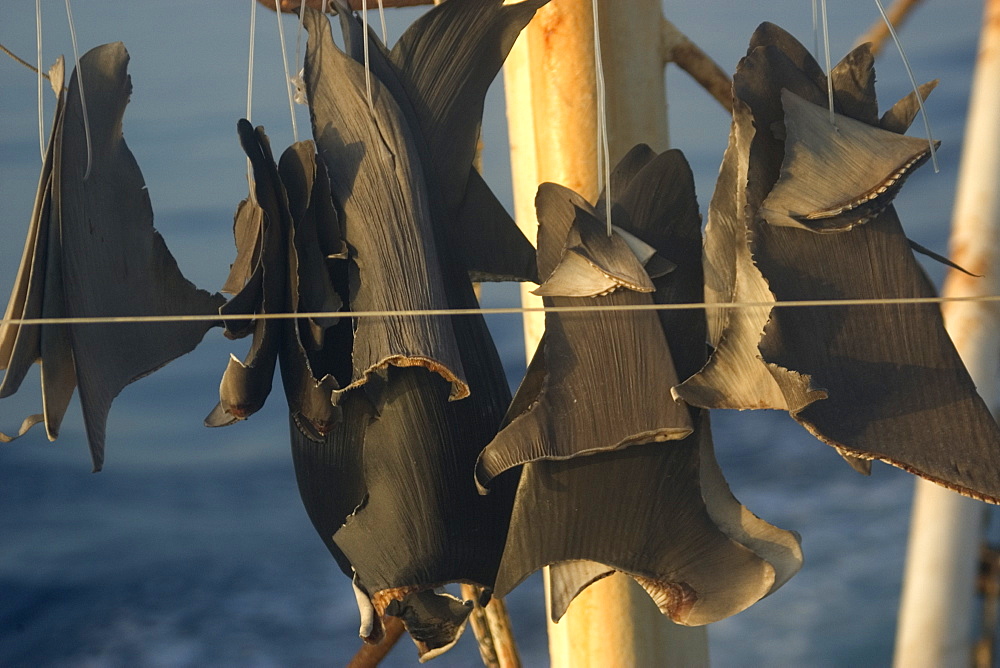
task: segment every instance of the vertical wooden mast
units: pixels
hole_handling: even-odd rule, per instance
[[[533,200],[539,183],[551,181],[570,187],[592,201],[598,196],[596,87],[594,65],[593,17],[590,0],[553,0],[539,11],[517,42],[504,68],[516,219],[530,240],[538,233]],[[548,623],[552,667],[707,665],[707,637],[704,630],[677,626],[661,615],[644,591],[629,578],[619,574],[597,582],[577,598],[559,624]],[[599,5],[612,165],[636,143],[645,142],[660,152],[668,147],[664,69],[665,61],[660,0],[601,0]],[[543,328],[543,317],[525,317],[526,351],[530,360]],[[522,289],[524,306],[541,306],[541,300],[527,293],[529,286]]]
[[[916,488],[894,659],[896,667],[971,666],[971,653],[974,595],[985,506],[918,478]],[[974,278],[951,270],[944,287],[945,297],[1000,295],[1000,160],[1000,86],[1000,0],[985,0],[985,11],[954,209],[951,258],[982,278]],[[947,328],[983,399],[996,415],[1000,401],[1000,308],[996,303],[955,302],[943,308]]]

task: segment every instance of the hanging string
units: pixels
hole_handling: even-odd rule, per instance
[[[384,45],[388,46],[388,42],[387,25],[385,17],[383,0],[377,0],[379,16],[381,25],[382,36],[382,40]]]
[[[354,311],[237,314],[226,315],[225,320],[288,320],[310,318],[365,318],[459,316],[472,315],[506,315],[536,313],[550,313],[672,311],[700,309],[711,310],[738,310],[743,309],[910,305],[937,305],[956,302],[975,303],[1000,303],[1000,295],[981,296],[888,298],[872,299],[841,299],[795,300],[771,302],[739,302],[648,304],[641,305],[615,304],[568,306],[470,308],[456,309],[425,309],[370,311]],[[217,314],[192,314],[188,315],[113,316],[45,318],[14,318],[0,319],[0,325],[61,325],[181,322],[216,322],[223,319]]]
[[[251,121],[253,91],[253,83],[255,48],[256,14],[257,0],[250,0],[251,5],[249,45],[248,52],[247,98],[246,107],[246,113],[245,117],[247,121]],[[249,197],[251,202],[256,202],[253,173],[251,161],[248,156],[246,161],[247,169],[247,177],[249,189]]]
[[[371,113],[374,115],[374,110],[371,81],[370,61],[369,50],[369,40],[367,14],[367,0],[362,0],[362,6],[363,44],[364,58],[365,80],[367,99]]]
[[[606,98],[606,84],[604,76],[601,46],[598,0],[592,0],[592,5],[594,36],[595,72],[597,104],[597,161],[598,191],[604,186],[606,230],[608,236],[612,236],[612,224],[611,205],[612,199],[610,175],[611,171],[607,121]]]
[[[283,28],[282,13],[279,8],[275,13],[277,22],[286,90],[293,134],[293,139],[296,144],[299,140],[298,129],[294,104],[293,87],[292,79],[290,75],[289,66],[287,57],[285,36]]]
[[[247,90],[246,113],[245,117],[248,121],[251,120],[253,87],[255,47],[256,15],[257,0],[251,0],[248,58]]]
[[[87,160],[86,169],[83,178],[85,182],[89,177],[92,166],[92,146],[87,106],[85,98],[85,87],[82,76],[76,31],[70,4],[70,0],[65,0],[68,21],[74,55],[78,87],[82,111],[87,151]]]
[[[829,110],[829,117],[831,125],[835,125],[835,119],[833,89],[831,58],[831,47],[830,42],[826,0],[820,0],[821,5],[822,21],[825,57],[825,63],[827,78],[827,86]]]
[[[302,63],[301,49],[302,37],[304,33],[304,12],[306,5],[305,0],[300,0],[298,16],[298,25],[296,35],[295,60],[296,64]],[[295,94],[294,99],[296,103],[304,105],[308,103],[305,90],[304,75],[304,66],[299,69],[297,74],[291,81],[295,89]]]
[[[880,0],[875,0],[876,5],[900,54],[902,60],[913,89],[921,115],[923,119],[931,156],[933,168],[935,173],[939,173],[939,166],[928,116],[923,103],[923,98],[919,91],[908,59],[901,43],[891,22],[888,17]]]
[[[36,0],[35,4],[36,10],[36,30],[37,64],[37,98],[39,144],[41,157],[44,163],[45,156],[44,107],[43,82],[43,75],[42,71],[43,63],[41,0]]]

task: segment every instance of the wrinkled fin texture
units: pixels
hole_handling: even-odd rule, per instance
[[[51,209],[42,313],[60,312],[67,317],[214,314],[223,298],[198,289],[183,277],[161,236],[153,227],[153,214],[142,175],[122,136],[122,119],[132,86],[126,71],[128,56],[121,42],[94,48],[80,59],[80,71],[71,77],[61,124],[51,142],[54,154]],[[63,328],[42,328],[40,346],[43,368],[43,392],[49,436],[54,437],[72,389],[72,377],[78,382],[88,440],[95,471],[103,466],[106,420],[113,399],[125,386],[194,348],[214,322],[140,323],[105,325],[73,325]],[[89,162],[79,84],[80,75],[87,80],[88,114],[93,156]],[[58,219],[58,238],[50,223]],[[47,304],[48,296],[61,303]],[[71,358],[76,368],[67,368]]]
[[[881,460],[975,498],[996,503],[1000,498],[1000,430],[976,390],[943,326],[940,311],[935,305],[877,305],[774,310],[758,346],[764,361],[808,374],[828,396],[792,414],[806,429],[841,453],[855,469],[867,473],[870,460]],[[874,208],[868,222],[836,234],[821,234],[755,221],[751,225],[750,243],[753,257],[776,299],[878,299],[934,296],[935,292],[915,258],[892,204]],[[764,137],[750,152],[751,163],[758,161],[762,183],[792,184],[793,180],[819,181],[807,168],[828,175],[830,165],[798,162],[791,173],[788,145],[813,144],[821,153],[818,142],[832,139],[818,127],[804,133],[800,113],[812,114],[811,105],[823,104],[824,90],[800,68],[754,68],[739,75],[752,82],[753,97],[747,97],[756,127],[771,128],[784,119],[785,136]],[[865,136],[883,146],[904,146],[900,141],[912,141],[912,151],[927,151],[926,143],[897,135],[910,122],[915,98],[907,97],[880,120],[881,129],[868,124],[877,117],[877,104],[867,76],[834,77],[837,99],[852,101],[838,110],[837,126],[845,136]],[[840,191],[841,202],[856,200],[860,189],[870,188],[867,181]],[[898,149],[892,162],[906,165],[910,148]],[[772,99],[784,88],[803,99],[782,92],[784,109],[777,109]],[[921,96],[933,86],[923,86]]]
[[[808,102],[790,91],[782,90],[786,139],[782,175],[764,202],[761,214],[768,224],[802,228],[815,232],[842,232],[867,222],[888,206],[909,175],[931,157],[926,141],[893,133],[843,115],[836,115],[836,126],[831,126],[826,110]]]
[[[53,210],[53,202],[58,200],[52,191],[59,178],[54,172],[61,144],[61,132],[65,103],[63,91],[64,66],[61,56],[50,71],[50,79],[58,96],[51,133],[46,149],[22,257],[4,316],[5,319],[26,319],[50,316],[55,312],[55,303],[47,304],[46,296],[54,294],[51,284],[62,279],[57,272],[58,260],[50,251],[50,230],[58,230],[58,221]],[[0,399],[15,394],[33,363],[42,362],[44,380],[46,370],[53,371],[59,366],[50,355],[48,363],[43,362],[42,346],[43,328],[7,323],[0,325],[0,369],[6,370],[0,386]],[[47,431],[52,439],[57,433],[66,405],[57,406],[54,401],[47,412],[43,407],[43,415],[31,415],[24,419],[17,432],[12,436],[0,432],[0,441],[9,442],[23,435],[34,425],[42,421],[48,414]],[[43,382],[43,406],[46,390],[52,391],[54,384],[49,373],[49,383]],[[75,375],[69,384],[68,391],[70,397],[75,387]],[[52,244],[58,257],[58,240]]]
[[[536,401],[527,411],[514,418],[481,453],[477,467],[477,480],[483,487],[503,471],[528,462],[565,459],[629,447],[633,444],[686,438],[693,430],[686,408],[668,399],[671,387],[677,382],[672,359],[657,316],[651,311],[546,312],[544,379]],[[539,219],[539,275],[545,281],[558,276],[569,244],[615,269],[623,264],[631,271],[644,272],[635,255],[620,237],[603,237],[603,225],[590,211],[594,209],[571,190],[552,184],[543,184],[536,199]],[[653,304],[651,295],[630,290],[619,290],[597,297],[547,296],[544,303],[549,306],[628,305]],[[580,233],[581,226],[590,225],[594,234]],[[584,234],[591,243],[585,250]],[[537,379],[525,387],[536,387]],[[643,280],[653,287],[647,275]]]
[[[709,212],[705,247],[706,269],[706,300],[766,303],[776,298],[754,260],[750,244],[758,211],[780,172],[782,153],[774,148],[780,144],[774,133],[783,117],[778,92],[767,85],[772,78],[781,78],[789,90],[799,94],[826,87],[826,77],[807,50],[790,35],[773,24],[762,24],[754,34],[747,55],[740,63],[734,76],[734,118],[727,153]],[[772,311],[766,306],[728,311],[710,320],[710,340],[716,348],[703,369],[676,388],[674,395],[691,404],[707,408],[766,409],[796,411],[826,396],[806,373],[761,360],[758,343]],[[727,281],[714,284],[711,273],[721,268]],[[762,108],[769,114],[764,121],[758,117]]]
[[[321,13],[308,10],[305,21],[309,34],[304,71],[318,152],[332,175],[333,195],[343,213],[344,240],[354,249],[354,260],[364,274],[351,283],[352,310],[382,311],[442,309],[447,307],[421,167],[409,124],[389,91],[376,77],[372,79],[373,109],[367,104],[363,66],[342,52],[332,41],[329,23]],[[354,377],[344,391],[364,385],[372,375],[389,366],[422,366],[452,383],[451,399],[462,399],[470,394],[449,320],[445,318],[388,316],[357,321],[353,353]]]
[[[501,597],[539,566],[553,565],[552,616],[560,617],[574,596],[595,580],[615,570],[629,574],[645,588],[664,614],[680,624],[705,624],[738,612],[772,591],[796,571],[800,560],[797,538],[754,517],[733,498],[715,465],[705,416],[683,407],[696,434],[666,443],[648,442],[566,458],[540,458],[524,464],[496,591]],[[691,176],[683,157],[675,152],[646,161],[621,183],[616,208],[627,231],[650,244],[677,268],[655,280],[657,300],[701,301],[700,228],[696,203],[678,200],[694,199]],[[556,382],[554,371],[612,339],[624,349],[633,342],[620,339],[621,326],[572,347],[559,345],[560,329],[548,320],[543,348],[536,355],[509,411],[509,423],[498,438],[550,401],[551,388],[585,387],[580,381]],[[564,188],[545,186],[539,191],[539,275],[555,262],[549,245],[572,226],[575,212],[582,210]],[[661,352],[677,366],[697,369],[705,358],[704,322],[698,312],[690,320],[701,334],[690,337],[673,329],[674,321],[654,319],[655,332],[647,333],[643,342],[671,339]],[[630,367],[608,366],[599,377],[610,396],[581,394],[579,402],[595,412],[617,392],[615,375]],[[653,394],[661,402],[670,402],[664,387],[645,384],[643,392]],[[573,435],[576,441],[589,442],[595,431],[583,429]],[[546,428],[558,434],[566,411]],[[659,374],[673,375],[661,359]],[[588,301],[605,303],[617,293]],[[624,427],[635,424],[630,416],[621,418]],[[644,403],[643,395],[629,395],[635,403]],[[568,321],[562,324],[567,331],[578,322]],[[657,183],[669,183],[674,187],[656,188]],[[544,509],[544,522],[537,516]]]

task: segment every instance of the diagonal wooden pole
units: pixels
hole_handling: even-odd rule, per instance
[[[983,528],[985,505],[922,480],[917,480],[895,651],[894,664],[900,668],[971,666],[974,594]],[[1000,51],[1000,0],[986,0],[981,40],[968,117],[953,218],[951,258],[982,278],[972,278],[954,270],[949,274],[943,290],[946,297],[1000,294],[1000,143]],[[996,415],[1000,402],[1000,310],[996,303],[948,303],[944,309],[946,326],[981,395]]]
[[[539,11],[509,55],[504,71],[515,201],[515,217],[530,240],[538,233],[533,200],[539,183],[550,180],[570,187],[592,201],[598,196],[596,87],[594,68],[593,18],[590,0],[553,0]],[[642,589],[628,577],[617,573],[594,584],[575,600],[559,624],[548,623],[551,666],[572,668],[630,666],[699,666],[708,664],[707,636],[703,628],[679,627],[663,617]],[[668,148],[664,67],[668,47],[663,40],[660,0],[602,0],[599,6],[609,122],[610,153],[613,164],[637,142],[646,142],[658,151]],[[526,350],[530,359],[544,326],[542,318],[525,317]],[[526,292],[533,286],[522,287],[524,306],[540,305],[540,300]]]

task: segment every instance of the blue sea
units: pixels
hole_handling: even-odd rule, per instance
[[[244,354],[247,342],[230,342],[214,329],[196,351],[125,389],[110,411],[105,471],[93,475],[77,402],[71,407],[59,441],[49,444],[40,428],[0,450],[0,666],[315,666],[343,664],[359,647],[357,613],[350,587],[315,534],[299,501],[289,453],[286,409],[278,391],[252,419],[224,429],[206,430],[201,421],[217,402],[219,381],[230,353]],[[859,475],[783,413],[717,413],[714,417],[718,458],[737,498],[767,521],[802,534],[805,568],[776,594],[709,629],[711,659],[716,666],[886,666],[891,657],[913,482],[904,472],[877,463],[870,479]],[[245,164],[234,133],[236,120],[245,115],[250,4],[178,1],[152,3],[75,2],[80,50],[122,39],[131,53],[132,99],[124,121],[125,137],[144,172],[159,228],[186,275],[202,288],[219,289],[234,257],[232,214],[246,193]],[[912,239],[945,253],[982,4],[975,0],[946,0],[920,6],[901,33],[918,80],[942,80],[927,104],[934,133],[942,142],[940,175],[925,167],[909,180],[896,205]],[[6,296],[17,268],[40,168],[35,76],[0,55],[0,230],[0,294]],[[665,15],[731,72],[758,22],[773,20],[812,45],[811,3],[806,0],[665,2]],[[672,144],[685,151],[695,171],[702,209],[707,205],[730,125],[724,110],[673,66],[667,72]],[[257,14],[253,122],[265,125],[276,149],[293,141],[274,14],[262,9]],[[548,662],[540,579],[536,574],[508,598],[525,665],[544,666]],[[484,122],[485,176],[508,207],[511,199],[502,80],[491,89]],[[879,15],[868,0],[829,0],[831,43],[836,60]],[[34,2],[5,0],[0,3],[0,43],[31,61],[36,53]],[[512,386],[517,386],[525,364],[518,316],[494,316],[489,319]],[[44,62],[72,52],[63,2],[43,1]],[[15,397],[0,402],[0,430],[10,432],[41,405],[36,373]],[[905,95],[910,86],[897,53],[889,46],[877,64],[882,107]],[[480,660],[469,632],[454,649],[431,665],[474,666]],[[517,305],[516,287],[500,285],[485,289],[484,306]],[[387,10],[391,42],[423,9]],[[405,637],[384,665],[415,666],[416,653]],[[285,22],[290,57],[296,43],[295,22]],[[308,137],[308,116],[298,108],[299,133]],[[46,87],[46,134],[54,104]]]

